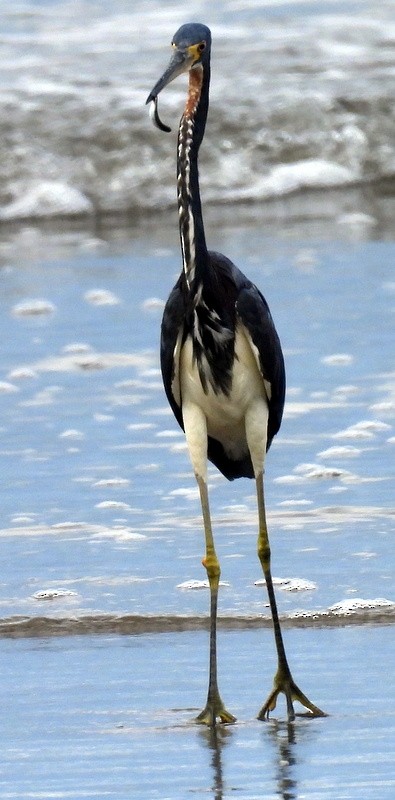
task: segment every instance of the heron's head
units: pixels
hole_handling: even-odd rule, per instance
[[[178,76],[191,70],[202,68],[209,64],[211,44],[211,32],[205,25],[197,23],[189,23],[181,26],[173,37],[172,42],[173,53],[169,65],[148,96],[146,103],[152,103],[153,117],[155,124],[162,130],[168,131],[171,130],[160,121],[157,110],[157,98],[162,89]]]

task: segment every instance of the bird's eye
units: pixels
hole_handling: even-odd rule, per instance
[[[198,52],[201,53],[205,50],[206,44],[203,40],[197,47]]]

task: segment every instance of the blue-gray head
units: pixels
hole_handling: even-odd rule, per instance
[[[210,61],[211,39],[211,33],[208,27],[199,23],[188,23],[181,26],[175,34],[171,44],[174,51],[169,64],[162,76],[157,82],[148,97],[146,103],[153,102],[153,116],[155,124],[163,130],[171,130],[161,122],[157,112],[157,98],[160,91],[178,76],[196,68],[207,68]]]

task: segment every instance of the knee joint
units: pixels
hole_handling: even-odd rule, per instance
[[[265,566],[270,564],[270,559],[271,555],[270,546],[267,544],[258,544],[258,557],[262,565]]]
[[[209,581],[214,580],[219,581],[220,575],[220,565],[216,556],[212,555],[208,556],[206,555],[202,560],[202,565],[205,567]]]

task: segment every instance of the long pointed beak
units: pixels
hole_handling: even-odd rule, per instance
[[[146,104],[152,103],[150,110],[150,115],[154,125],[163,131],[170,132],[171,128],[163,123],[159,117],[158,108],[158,95],[162,90],[166,86],[177,77],[181,74],[188,71],[193,61],[186,51],[176,49],[167,68],[162,76],[155,85],[147,99]]]
[[[146,104],[156,100],[157,96],[162,90],[167,85],[179,75],[187,71],[190,66],[190,59],[187,53],[177,49],[174,53],[167,68],[161,78],[157,82],[149,95],[147,99]]]

